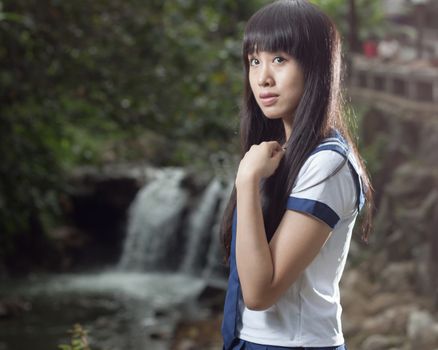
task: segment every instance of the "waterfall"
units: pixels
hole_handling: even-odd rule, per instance
[[[221,199],[222,185],[215,177],[207,187],[202,196],[195,210],[191,213],[187,227],[185,231],[186,241],[186,247],[185,257],[181,269],[185,272],[199,272],[205,265],[208,249],[213,236],[217,233],[213,229],[213,223],[218,213],[218,201]]]
[[[121,258],[118,265],[118,270],[139,271],[164,269],[168,263],[168,258],[178,244],[175,233],[180,225],[180,219],[188,200],[188,192],[179,185],[186,174],[182,169],[167,168],[160,171],[156,179],[147,184],[139,191],[129,209],[128,218],[127,232]]]
[[[226,186],[225,190],[222,190],[221,197],[221,202],[218,211],[216,211],[220,214],[216,216],[216,219],[211,230],[213,232],[209,249],[207,255],[207,262],[206,267],[204,270],[203,277],[209,278],[223,276],[227,273],[223,263],[223,257],[224,251],[223,251],[219,234],[220,226],[222,220],[222,216],[224,212],[234,186],[234,179],[230,179]]]
[[[219,232],[220,225],[225,208],[234,185],[234,181],[216,176],[210,181],[201,194],[196,197],[182,186],[181,182],[188,174],[182,169],[169,168],[158,171],[158,175],[142,188],[137,194],[129,209],[126,236],[121,257],[117,267],[121,271],[155,271],[159,270],[178,271],[204,277],[224,277],[226,270],[223,263],[223,249],[220,241]]]

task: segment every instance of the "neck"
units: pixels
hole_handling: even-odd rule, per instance
[[[286,135],[285,140],[285,145],[289,139],[291,135],[292,129],[292,125],[287,122],[283,120],[284,127],[285,133],[285,137]]]

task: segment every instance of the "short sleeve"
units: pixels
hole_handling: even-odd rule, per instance
[[[341,218],[353,210],[355,206],[356,194],[355,184],[352,175],[347,158],[340,154],[332,150],[324,150],[311,155],[303,165],[300,170],[287,202],[287,209],[298,211],[308,214],[324,222],[332,228],[334,228]],[[336,170],[342,165],[342,167],[337,173]]]

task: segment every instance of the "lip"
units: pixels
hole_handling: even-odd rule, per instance
[[[269,92],[263,92],[265,93],[260,93],[259,96],[261,99],[273,97],[278,97],[278,94],[273,93]]]
[[[275,104],[277,100],[279,95],[272,93],[260,93],[259,96],[261,101],[264,106],[269,106]]]

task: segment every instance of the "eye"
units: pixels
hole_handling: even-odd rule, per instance
[[[249,62],[250,66],[254,66],[258,64],[259,64],[259,63],[258,59],[254,58],[249,58]]]
[[[274,62],[275,60],[277,63],[281,63],[286,60],[282,57],[280,56],[278,56],[274,58]]]

